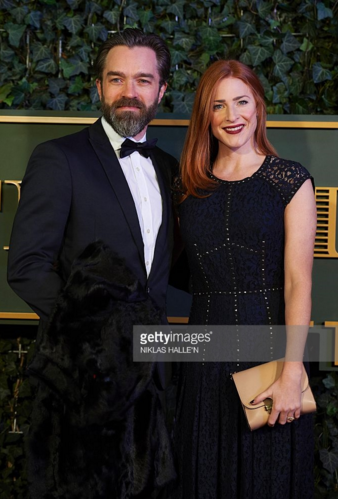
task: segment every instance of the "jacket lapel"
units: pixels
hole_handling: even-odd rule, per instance
[[[105,133],[101,124],[101,120],[97,120],[89,129],[89,139],[107,176],[113,190],[119,203],[131,232],[134,241],[138,249],[141,261],[144,265],[144,246],[134,201],[127,182],[115,153]]]

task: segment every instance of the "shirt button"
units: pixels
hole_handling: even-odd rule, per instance
[[[150,229],[147,229],[147,233],[150,233]]]
[[[147,198],[145,196],[144,199],[145,203],[147,200]]]
[[[149,266],[149,261],[148,262],[147,260],[146,265]]]

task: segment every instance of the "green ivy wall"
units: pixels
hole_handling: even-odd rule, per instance
[[[221,58],[236,58],[253,67],[264,85],[269,114],[338,114],[338,97],[336,92],[338,75],[338,2],[334,0],[255,1],[243,0],[177,0],[95,0],[0,0],[0,109],[40,109],[80,111],[96,110],[99,106],[98,97],[94,87],[93,62],[98,46],[112,33],[127,26],[138,27],[147,32],[156,32],[168,42],[172,54],[173,68],[170,89],[162,105],[163,112],[190,113],[196,86],[201,74],[212,61]]]

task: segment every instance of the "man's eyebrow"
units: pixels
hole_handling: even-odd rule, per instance
[[[154,79],[154,75],[150,73],[146,73],[140,72],[133,75],[133,78],[138,78],[142,77],[145,78]],[[107,76],[117,76],[124,77],[126,76],[125,73],[118,71],[108,71],[107,74]]]

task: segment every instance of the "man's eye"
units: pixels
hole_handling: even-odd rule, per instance
[[[145,79],[140,79],[139,82],[141,84],[150,84],[150,81]]]

